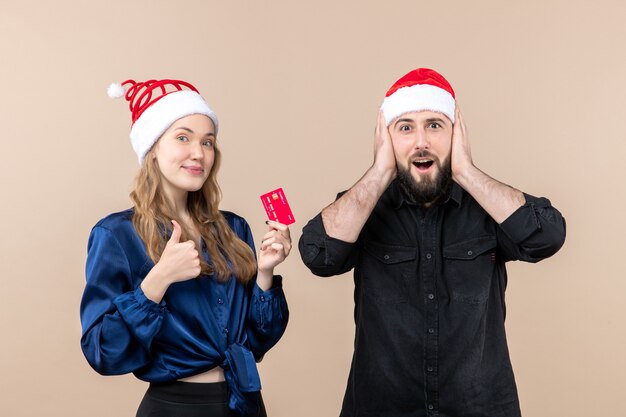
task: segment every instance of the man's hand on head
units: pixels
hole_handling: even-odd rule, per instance
[[[397,174],[395,154],[390,134],[382,111],[379,111],[375,132],[374,151],[374,161],[372,165],[358,181],[345,193],[322,211],[321,215],[325,231],[331,237],[346,242],[352,243],[356,242],[363,227],[381,196]]]
[[[453,127],[451,157],[451,163],[453,179],[458,183],[463,183],[462,178],[468,175],[473,168],[475,168],[471,156],[471,149],[466,127],[458,106],[458,103],[455,110],[455,122]]]
[[[453,179],[478,202],[485,211],[499,224],[505,220],[525,203],[525,197],[521,191],[500,182],[483,172],[473,164],[467,132],[464,121],[457,105],[455,113],[455,120],[452,138],[451,162]]]
[[[390,183],[395,177],[397,173],[396,161],[392,141],[383,112],[380,109],[378,116],[375,132],[374,153],[374,162],[372,168],[376,170],[380,175],[380,178],[388,178]]]

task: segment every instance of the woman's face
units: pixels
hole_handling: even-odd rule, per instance
[[[213,166],[215,155],[214,146],[216,138],[214,125],[211,119],[204,115],[197,114],[183,117],[172,124],[156,143],[152,157],[156,158],[161,175],[163,187],[166,195],[173,197],[199,190],[207,179]]]

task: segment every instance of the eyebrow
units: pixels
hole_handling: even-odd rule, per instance
[[[399,123],[403,122],[407,122],[414,123],[416,122],[412,119],[406,118],[400,118],[402,119],[398,119],[394,124],[394,129]]]
[[[427,123],[436,122],[442,123],[443,124],[447,124],[445,120],[441,118],[430,118],[426,120]]]
[[[175,128],[175,131],[181,129],[189,133],[194,134],[196,133],[192,130],[188,128],[183,126],[180,126]],[[215,134],[211,132],[204,134],[205,138],[206,136],[210,136],[215,137]]]
[[[447,126],[447,122],[442,118],[437,117],[433,117],[425,120],[425,123],[428,123],[437,122]],[[394,129],[400,122],[416,123],[416,121],[412,119],[408,118],[401,118],[396,121],[393,125]]]

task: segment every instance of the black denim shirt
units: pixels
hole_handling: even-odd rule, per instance
[[[355,347],[341,417],[413,417],[424,416],[457,417],[520,417],[519,401],[505,335],[505,292],[507,281],[505,262],[513,260],[536,262],[552,255],[562,246],[565,236],[565,220],[547,199],[525,195],[526,203],[501,224],[497,224],[467,192],[454,182],[445,200],[427,209],[408,203],[398,185],[394,181],[381,197],[355,243],[344,242],[327,236],[320,214],[304,227],[299,244],[302,259],[315,275],[324,276],[342,274],[354,268],[355,296]]]

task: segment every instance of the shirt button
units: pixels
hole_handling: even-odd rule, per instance
[[[265,300],[265,298],[262,294],[259,299],[260,299],[260,301],[264,302]]]
[[[428,331],[429,334],[433,334],[435,333],[435,329],[433,328],[429,328]]]
[[[429,410],[433,410],[434,408],[435,407],[431,404],[429,404],[428,407]]]
[[[429,300],[433,300],[435,297],[435,295],[431,293],[429,294],[427,295],[429,296],[427,296]]]
[[[428,366],[427,369],[428,372],[433,372],[434,368],[432,366]]]
[[[471,251],[469,251],[466,253],[470,256],[473,255],[473,251],[469,250]]]
[[[223,331],[224,334],[228,334],[229,332],[228,328],[224,328]]]
[[[431,253],[427,253],[426,256],[426,258],[430,260],[432,257]]]
[[[390,259],[390,255],[386,254],[382,257],[386,260],[389,260]]]
[[[223,299],[219,298],[218,297],[218,301],[217,299],[218,304],[223,304],[224,303]]]

